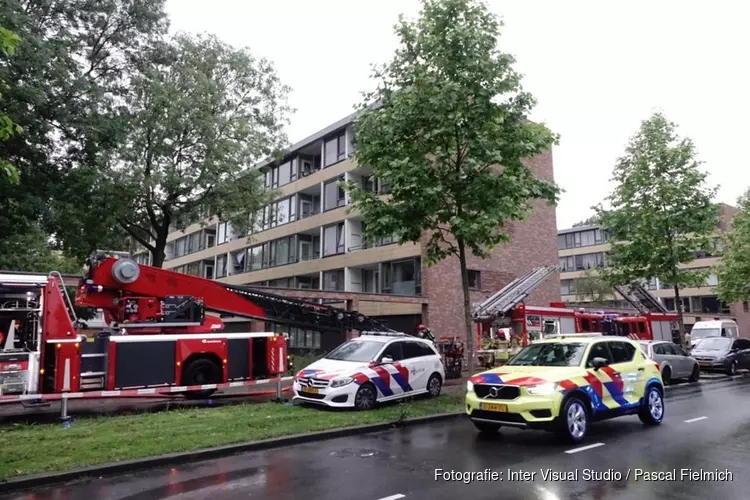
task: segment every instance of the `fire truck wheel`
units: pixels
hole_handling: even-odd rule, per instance
[[[375,407],[377,400],[377,393],[375,388],[372,384],[366,383],[361,386],[355,395],[354,406],[356,410],[369,410]]]
[[[181,385],[189,386],[193,385],[214,384],[221,383],[221,369],[214,361],[204,358],[198,358],[188,363],[183,372]],[[189,391],[185,393],[185,397],[189,399],[205,399],[215,392],[215,388],[201,391]]]

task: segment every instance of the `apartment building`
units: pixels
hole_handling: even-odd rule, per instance
[[[557,239],[559,256],[561,295],[564,302],[571,304],[587,304],[596,303],[616,308],[630,309],[630,305],[616,293],[606,293],[606,287],[596,285],[597,270],[607,266],[608,236],[606,232],[596,225],[569,228],[559,231]],[[715,317],[732,317],[740,323],[740,327],[750,331],[750,309],[747,303],[725,304],[718,297],[714,289],[718,283],[716,274],[710,274],[703,286],[680,289],[680,296],[685,316],[685,324],[689,327],[697,321],[711,319]],[[722,203],[719,208],[720,212],[712,251],[694,251],[695,259],[689,263],[681,264],[683,268],[710,270],[720,260],[722,253],[722,244],[721,233],[730,230],[730,220],[737,208]],[[674,290],[670,285],[653,278],[647,285],[650,292],[660,299],[667,309],[676,310]]]
[[[426,324],[438,335],[461,335],[464,331],[458,259],[449,259],[432,266],[425,265],[423,243],[398,245],[392,237],[370,242],[362,236],[367,223],[351,206],[348,194],[338,185],[341,180],[352,180],[377,193],[388,195],[388,185],[373,177],[371,169],[354,161],[353,119],[352,115],[291,146],[282,161],[260,165],[266,185],[281,193],[271,205],[253,216],[253,226],[250,235],[238,234],[228,222],[211,217],[203,228],[198,222],[174,229],[169,236],[165,268],[226,283],[265,287],[274,293],[320,301],[375,317],[395,329],[412,332],[420,322]],[[537,266],[557,263],[555,243],[556,221],[554,209],[539,202],[527,222],[511,225],[512,242],[497,249],[489,259],[469,258],[471,301],[478,301],[492,294],[515,277]],[[291,348],[327,349],[341,340],[322,338],[319,332],[291,330]],[[531,296],[535,303],[543,304],[560,299],[558,279],[550,279]],[[538,177],[553,179],[552,156],[551,152],[529,160],[528,164]],[[248,329],[247,321],[241,319],[235,325],[229,320],[228,329]],[[142,252],[135,257],[148,264],[149,254]]]

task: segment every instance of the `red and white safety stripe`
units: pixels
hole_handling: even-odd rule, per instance
[[[124,397],[133,397],[146,396],[161,397],[180,392],[208,390],[214,389],[218,390],[222,389],[262,385],[293,380],[292,376],[286,377],[233,382],[218,384],[210,384],[187,386],[168,386],[152,388],[132,389],[105,391],[95,391],[41,394],[7,395],[0,396],[0,403],[7,403],[32,400],[37,401],[52,401],[64,399],[90,399]]]

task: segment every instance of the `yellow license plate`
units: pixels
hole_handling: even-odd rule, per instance
[[[488,403],[480,403],[480,409],[483,410],[499,412],[507,412],[507,405],[502,404]]]
[[[708,362],[699,362],[698,365],[701,366],[710,366],[710,363]]]
[[[306,393],[315,394],[319,394],[319,389],[306,387],[301,390],[301,392]]]

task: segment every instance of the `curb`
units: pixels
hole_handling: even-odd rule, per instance
[[[117,475],[162,466],[173,465],[224,457],[247,452],[264,450],[361,434],[365,434],[445,420],[454,419],[466,414],[462,411],[406,419],[401,421],[394,421],[334,429],[228,445],[188,452],[173,453],[59,472],[23,477],[0,482],[0,488],[4,494],[32,488],[46,487],[68,482],[84,480],[106,475]]]
[[[676,389],[684,388],[682,389],[700,387],[705,385],[709,385],[739,381],[750,378],[750,375],[742,374],[743,375],[715,377],[705,378],[701,377],[697,383],[686,382],[673,385],[666,386],[667,388]]]

